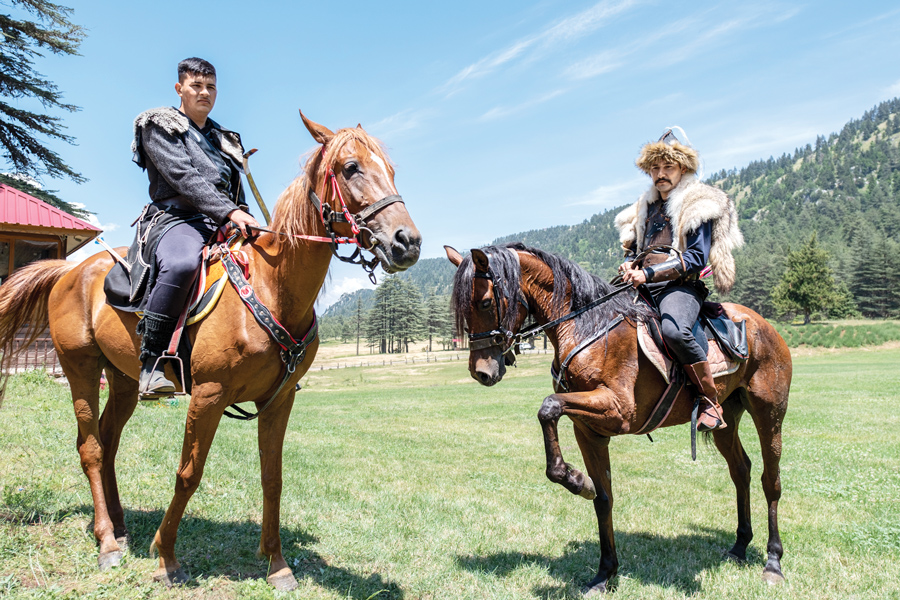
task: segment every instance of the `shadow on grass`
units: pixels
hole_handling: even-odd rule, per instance
[[[690,534],[671,537],[644,533],[616,532],[616,542],[620,575],[644,584],[671,588],[687,596],[702,591],[698,574],[729,560],[723,555],[734,543],[734,535],[720,530],[704,528]],[[595,576],[601,553],[599,541],[585,542],[570,542],[561,556],[556,557],[524,552],[500,552],[483,556],[457,556],[456,561],[464,569],[479,573],[488,573],[499,578],[510,576],[518,568],[536,566],[546,569],[549,575],[561,582],[556,586],[538,586],[531,591],[540,598],[578,597],[582,586]],[[744,567],[754,569],[758,567],[761,573],[765,563],[763,554],[752,545],[748,550]],[[618,577],[613,583],[613,590],[619,582]]]
[[[176,553],[184,571],[192,578],[185,587],[198,587],[198,577],[223,577],[238,581],[265,579],[268,574],[266,560],[256,556],[261,534],[261,525],[251,521],[218,521],[187,515],[179,526]],[[333,590],[343,597],[363,600],[374,597],[380,600],[398,600],[404,598],[403,590],[395,583],[386,581],[378,573],[364,576],[339,567],[332,566],[309,546],[318,542],[318,538],[304,530],[282,527],[280,531],[284,556],[298,581],[308,577],[322,587]],[[164,515],[162,510],[145,511],[125,509],[125,518],[131,540],[129,552],[134,557],[145,559],[152,558],[149,551],[151,543]],[[82,515],[88,519],[93,518],[93,506],[81,505],[65,511],[71,515]],[[86,528],[89,535],[93,535],[93,521]]]

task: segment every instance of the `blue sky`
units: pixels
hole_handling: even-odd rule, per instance
[[[245,146],[261,149],[250,164],[270,210],[278,194],[299,172],[300,157],[314,146],[296,110],[333,129],[359,124],[383,140],[397,168],[396,184],[424,237],[423,257],[442,256],[444,243],[465,250],[514,232],[582,221],[593,214],[633,200],[648,183],[632,163],[643,143],[657,138],[667,126],[681,125],[701,154],[706,174],[793,150],[837,129],[880,101],[900,95],[900,9],[895,2],[666,2],[634,1],[354,2],[329,3],[283,2],[62,2],[74,8],[73,20],[89,29],[79,57],[47,57],[37,65],[82,110],[64,119],[78,146],[54,146],[89,182],[44,181],[47,187],[95,212],[110,244],[127,246],[134,234],[129,226],[146,201],[146,177],[131,161],[132,118],[147,108],[177,104],[175,64],[187,55],[205,57],[218,67],[219,97],[212,117],[243,135]],[[368,282],[359,268],[335,266],[322,305]]]

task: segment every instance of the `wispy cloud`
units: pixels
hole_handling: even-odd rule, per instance
[[[430,108],[424,109],[407,109],[382,119],[372,125],[367,127],[368,131],[379,138],[386,139],[394,138],[400,134],[415,130],[423,126],[425,122],[434,117],[437,113],[436,109]]]
[[[560,89],[529,100],[514,106],[504,107],[495,107],[488,111],[478,119],[482,121],[490,121],[505,117],[534,107],[544,103],[565,93],[567,90]]]
[[[566,206],[599,206],[607,208],[634,201],[636,197],[649,183],[649,179],[645,177],[637,177],[632,179],[613,184],[599,186],[590,192],[584,197],[566,204]]]
[[[611,18],[624,12],[637,4],[639,0],[604,0],[588,9],[570,17],[566,18],[536,34],[517,41],[511,45],[487,56],[464,68],[446,82],[439,90],[445,93],[452,94],[466,81],[486,76],[501,67],[518,59],[536,60],[544,56],[563,44],[569,43],[593,32],[605,25]]]
[[[890,86],[886,89],[886,93],[889,98],[900,96],[900,80],[899,80]]]

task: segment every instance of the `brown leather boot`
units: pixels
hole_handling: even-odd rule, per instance
[[[727,428],[721,408],[717,401],[717,390],[708,361],[704,361],[684,366],[689,377],[701,395],[701,403],[697,423],[697,430],[701,432]]]

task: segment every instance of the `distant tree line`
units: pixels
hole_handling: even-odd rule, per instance
[[[396,275],[390,275],[375,289],[370,309],[364,310],[362,297],[358,295],[354,312],[349,314],[345,307],[341,314],[323,315],[320,319],[320,337],[324,340],[338,340],[345,343],[356,341],[358,354],[363,346],[366,353],[395,353],[410,352],[412,344],[421,343],[430,351],[437,349],[447,349],[452,346],[453,324],[450,312],[448,295],[431,293],[422,294],[416,285]]]

